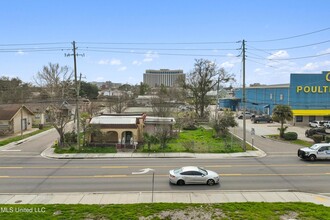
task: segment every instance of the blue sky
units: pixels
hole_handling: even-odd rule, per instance
[[[135,84],[143,81],[143,74],[146,69],[183,69],[185,73],[191,72],[195,59],[209,59],[236,76],[237,81],[233,86],[240,86],[242,82],[242,57],[237,57],[241,52],[241,41],[246,39],[246,83],[278,84],[289,83],[290,73],[318,73],[330,69],[330,29],[329,16],[330,0],[253,0],[249,1],[241,0],[166,0],[161,1],[151,0],[120,0],[116,1],[96,0],[92,1],[74,0],[1,0],[0,5],[0,76],[17,77],[26,82],[33,82],[33,76],[50,62],[73,68],[73,57],[65,57],[64,53],[72,53],[72,41],[76,41],[77,52],[86,56],[77,58],[77,71],[83,75],[85,81],[108,81]]]

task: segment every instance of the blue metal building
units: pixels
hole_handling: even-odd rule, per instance
[[[268,85],[259,85],[247,87],[245,91],[246,110],[258,114],[267,114],[271,115],[273,108],[277,105],[288,105],[291,107],[294,116],[293,123],[299,125],[307,125],[309,121],[318,120],[330,120],[330,71],[324,71],[320,74],[315,74],[293,73],[290,76],[290,84]],[[243,110],[242,99],[242,88],[240,88],[235,91],[235,98],[236,102],[233,101],[219,100],[220,108],[229,108],[233,110]],[[225,105],[229,103],[231,105]]]

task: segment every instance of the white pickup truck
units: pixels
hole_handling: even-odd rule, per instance
[[[311,161],[315,161],[317,159],[330,159],[330,143],[317,143],[319,144],[314,144],[314,145],[310,147],[300,148],[298,151],[298,157],[299,157],[303,159],[307,159]]]

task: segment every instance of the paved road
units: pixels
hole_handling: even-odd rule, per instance
[[[57,133],[50,131],[45,134],[16,145],[12,145],[2,148],[8,151],[0,151],[0,193],[35,193],[90,192],[150,192],[151,186],[151,174],[145,175],[132,175],[131,173],[142,168],[150,167],[156,169],[155,180],[155,192],[184,192],[189,193],[197,191],[203,193],[218,191],[224,192],[241,191],[299,191],[317,193],[330,194],[328,183],[330,182],[329,161],[319,161],[311,164],[297,158],[296,151],[299,146],[280,143],[258,136],[254,137],[255,144],[267,153],[268,157],[243,157],[229,158],[225,156],[211,159],[203,157],[187,158],[114,158],[85,160],[65,159],[58,160],[42,158],[39,153],[52,143]],[[192,164],[202,166],[218,172],[222,177],[222,184],[211,187],[202,185],[180,187],[168,184],[168,170],[173,168]],[[269,126],[257,124],[258,128]],[[241,133],[238,127],[236,133]],[[260,129],[256,129],[257,135]]]
[[[28,193],[75,192],[116,191],[146,191],[150,190],[151,178],[151,174],[141,175],[132,175],[132,173],[141,169],[150,167],[156,170],[155,177],[155,190],[160,191],[233,190],[252,190],[256,191],[260,190],[279,191],[301,191],[326,194],[330,192],[328,186],[330,179],[330,165],[329,161],[319,161],[311,164],[301,160],[294,156],[251,158],[240,157],[236,158],[217,158],[213,159],[197,158],[131,158],[83,159],[71,159],[51,160],[39,157],[30,158],[30,156],[21,157],[17,158],[13,157],[3,157],[0,163],[0,193]],[[210,187],[202,185],[180,187],[168,184],[168,170],[171,169],[191,164],[201,166],[218,172],[222,178],[222,184]]]

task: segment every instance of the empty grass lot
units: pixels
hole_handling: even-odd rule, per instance
[[[69,219],[76,220],[86,219],[119,220],[129,219],[133,220],[160,219],[176,219],[180,220],[195,219],[212,220],[216,219],[237,220],[286,220],[290,219],[319,220],[326,220],[330,219],[330,208],[325,206],[308,203],[256,203],[248,202],[246,203],[229,203],[207,204],[162,203],[144,204],[88,205],[64,205],[60,204],[48,205],[1,205],[0,219],[4,220],[27,219],[31,220],[48,219],[61,219],[65,220]]]
[[[209,129],[200,128],[196,130],[184,130],[180,132],[178,138],[174,138],[169,141],[167,145],[164,149],[160,148],[159,144],[152,144],[150,152],[182,152],[205,153],[225,153],[242,152],[242,141],[239,139],[229,134],[226,138],[221,137],[219,138],[213,138],[214,132],[212,129]],[[149,152],[146,144],[137,151],[141,152]],[[251,146],[248,146],[248,150],[252,150]]]

